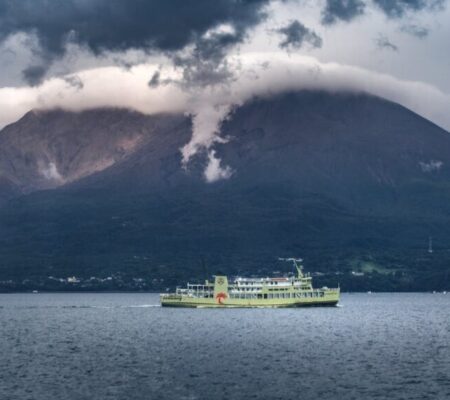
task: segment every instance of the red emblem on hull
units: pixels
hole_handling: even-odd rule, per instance
[[[218,304],[223,304],[223,300],[227,299],[227,297],[228,297],[226,293],[222,292],[221,292],[217,294],[216,297]]]

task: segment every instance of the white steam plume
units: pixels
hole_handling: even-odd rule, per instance
[[[201,150],[208,151],[208,164],[204,172],[204,176],[207,182],[213,182],[222,179],[227,179],[232,175],[231,168],[227,166],[222,167],[221,160],[217,158],[214,150],[209,150],[215,143],[226,143],[228,139],[220,136],[220,124],[228,114],[230,110],[230,105],[223,105],[205,104],[201,106],[195,106],[191,111],[193,118],[193,130],[191,140],[181,149],[182,155],[182,166],[187,170],[190,159]]]
[[[226,179],[230,178],[233,173],[232,169],[228,166],[222,167],[220,159],[216,157],[216,153],[215,150],[209,150],[208,155],[208,164],[204,172],[204,175],[207,182],[214,182],[222,179]]]
[[[40,168],[40,171],[44,178],[48,180],[52,180],[58,182],[64,182],[64,177],[60,174],[56,165],[54,162],[50,162],[48,165]]]
[[[222,105],[206,104],[202,106],[196,106],[190,111],[193,115],[193,132],[191,140],[182,149],[183,165],[186,166],[192,156],[196,154],[201,148],[209,148],[216,142],[225,143],[226,139],[220,137],[220,124],[230,111],[230,105]]]

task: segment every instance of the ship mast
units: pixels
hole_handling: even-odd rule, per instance
[[[303,278],[303,268],[301,264],[303,260],[300,258],[279,258],[280,261],[292,262],[294,267],[296,268],[298,276],[298,278]]]

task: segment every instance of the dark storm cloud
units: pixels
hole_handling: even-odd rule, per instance
[[[322,45],[322,38],[312,30],[308,28],[297,20],[292,21],[286,26],[277,30],[278,34],[284,35],[284,39],[280,42],[279,47],[284,49],[288,49],[292,48],[296,49],[300,49],[305,42],[315,48],[320,48]]]
[[[326,5],[322,12],[322,23],[326,25],[330,25],[340,21],[348,22],[359,16],[363,14],[365,10],[365,3],[361,0],[326,0]]]
[[[388,16],[392,18],[398,18],[402,17],[405,13],[410,12],[415,12],[423,10],[441,10],[446,0],[372,0],[376,5],[381,8],[384,13]]]
[[[416,37],[420,39],[423,39],[428,36],[429,33],[429,29],[425,27],[414,24],[409,24],[401,27],[401,31]]]
[[[397,52],[398,50],[398,46],[397,46],[389,40],[386,36],[382,35],[378,35],[380,36],[375,40],[376,44],[379,49],[386,49],[391,50]]]
[[[147,51],[175,51],[199,40],[205,32],[221,24],[230,24],[235,31],[234,40],[243,40],[246,30],[264,19],[264,7],[270,0],[130,0],[126,1],[118,0],[0,0],[0,41],[17,32],[28,32],[36,35],[42,48],[43,58],[52,60],[64,55],[67,42],[74,42],[86,47],[96,54],[108,51],[122,51],[132,48]],[[39,77],[39,71],[34,66],[31,71],[26,71],[26,77]],[[220,45],[221,41],[215,41],[216,45]]]

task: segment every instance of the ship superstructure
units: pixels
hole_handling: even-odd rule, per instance
[[[301,259],[288,258],[283,260],[292,262],[297,272],[296,276],[272,278],[245,278],[237,277],[230,284],[226,276],[215,276],[214,283],[206,280],[204,284],[187,284],[187,288],[177,288],[175,293],[161,294],[161,306],[186,307],[288,307],[311,306],[332,306],[338,303],[340,295],[340,289],[323,287],[315,290],[312,285],[312,278],[309,273],[304,274]]]

